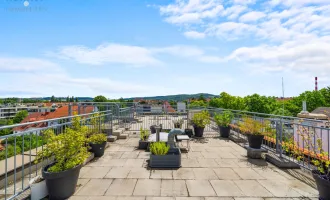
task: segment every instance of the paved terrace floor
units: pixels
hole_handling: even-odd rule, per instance
[[[190,152],[182,154],[182,166],[180,169],[166,170],[154,170],[148,169],[147,164],[150,153],[136,149],[139,140],[138,135],[131,135],[127,140],[120,140],[112,143],[106,151],[104,156],[91,162],[82,168],[76,193],[69,199],[76,200],[92,200],[96,199],[105,200],[259,200],[266,199],[271,200],[280,199],[284,200],[303,199],[317,199],[318,191],[285,172],[262,160],[251,160],[247,159],[245,149],[229,140],[223,140],[216,137],[217,133],[213,134],[207,134],[207,138],[203,141],[192,141]]]

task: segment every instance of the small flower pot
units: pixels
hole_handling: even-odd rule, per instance
[[[47,166],[43,168],[42,173],[43,178],[46,180],[47,190],[48,188],[49,199],[54,200],[60,200],[67,199],[74,194],[76,187],[80,171],[82,165],[79,165],[71,169],[65,171],[53,173],[47,171],[49,167],[53,166],[51,165],[47,165]]]
[[[147,150],[149,142],[147,141],[140,140],[139,142],[139,146],[138,149],[140,149]]]
[[[327,179],[326,175],[321,175],[317,170],[313,170],[312,173],[313,177],[315,180],[319,194],[320,199],[326,199],[324,200],[330,199],[330,181],[325,179],[326,177]]]
[[[194,126],[194,129],[195,137],[203,137],[204,127],[198,127]]]
[[[150,126],[151,135],[152,134],[156,133],[156,130],[154,125]],[[160,128],[160,133],[162,130],[162,125],[160,125],[161,129]]]
[[[259,149],[261,148],[262,142],[264,138],[264,135],[250,135],[252,134],[248,135],[248,139],[249,145],[250,148]]]
[[[91,148],[91,152],[93,152],[95,157],[100,157],[104,155],[105,147],[107,142],[105,141],[104,143],[98,144],[91,143],[89,144]]]
[[[39,182],[35,182],[33,179],[30,183],[31,195],[31,200],[38,200],[42,199],[48,195],[48,191],[47,189],[46,182],[47,181],[43,180]]]
[[[227,127],[219,126],[220,134],[220,136],[224,138],[228,138],[230,133],[230,127],[229,126]]]
[[[185,135],[189,135],[188,136],[190,139],[191,137],[193,134],[193,133],[192,129],[185,129]]]

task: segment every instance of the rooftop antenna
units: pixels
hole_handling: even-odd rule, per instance
[[[282,102],[283,106],[282,104],[283,108],[283,112],[282,110],[283,113],[282,114],[284,117],[284,80],[282,76],[282,99],[283,97]]]

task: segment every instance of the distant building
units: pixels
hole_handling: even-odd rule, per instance
[[[21,123],[33,122],[52,119],[60,118],[69,116],[69,106],[66,105],[58,108],[53,112],[38,112],[29,114],[25,119],[23,119]],[[23,132],[21,131],[31,130],[35,129],[37,133],[39,128],[44,128],[50,126],[55,125],[59,122],[57,121],[49,121],[47,122],[37,123],[29,125],[21,126],[16,127],[13,129],[14,133]],[[79,114],[83,114],[91,113],[97,110],[94,106],[81,106],[79,110]],[[77,113],[78,113],[78,112],[78,106],[72,106],[72,114]]]
[[[182,102],[178,102],[177,105],[177,112],[186,112],[186,103]]]

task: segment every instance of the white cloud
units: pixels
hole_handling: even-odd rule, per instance
[[[85,64],[96,65],[102,65],[107,63],[120,64],[134,65],[139,66],[156,65],[162,63],[152,56],[152,52],[146,48],[137,46],[124,45],[120,44],[109,44],[104,44],[100,45],[95,48],[90,48],[83,46],[67,46],[61,47],[58,51],[53,53],[49,53],[49,55],[54,55],[59,58],[73,60],[79,63]]]
[[[61,68],[55,63],[51,62],[47,60],[36,58],[26,58],[18,57],[20,58],[10,57],[0,57],[0,72],[3,73],[8,72],[13,73],[18,72],[22,73],[22,72],[26,73],[43,72],[52,72],[61,71]]]
[[[205,38],[205,33],[203,33],[195,31],[188,31],[183,34],[188,38],[197,39],[201,39]]]
[[[265,13],[256,11],[253,11],[249,12],[243,15],[239,18],[239,21],[244,22],[255,22],[260,19],[264,18],[266,15]]]

